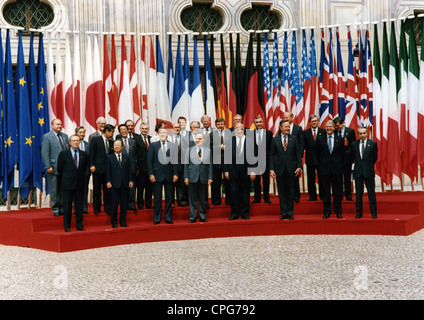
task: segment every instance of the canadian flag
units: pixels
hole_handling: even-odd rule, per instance
[[[128,65],[126,51],[125,35],[121,33],[121,70],[120,81],[119,104],[119,108],[118,106],[119,114],[119,123],[123,123],[128,120],[133,120],[133,112],[131,94],[129,78]]]
[[[116,84],[114,80],[114,76],[116,76],[116,56],[114,42],[114,35],[111,35],[111,51],[112,61],[114,58],[114,69],[111,70],[111,65],[109,59],[107,44],[107,34],[104,34],[104,50],[103,57],[104,55],[103,64],[103,79],[105,91],[105,106],[106,122],[116,126],[118,119],[118,89]]]
[[[148,113],[147,92],[146,70],[145,40],[145,35],[142,35],[141,57],[140,70],[140,75],[141,97],[142,122],[148,123]]]
[[[65,77],[63,82],[64,92],[64,99],[65,113],[64,117],[65,127],[64,125],[65,131],[68,135],[72,135],[74,133],[75,123],[74,119],[73,88],[71,58],[70,48],[69,41],[69,33],[66,33],[66,38],[65,67]]]
[[[149,81],[148,104],[148,114],[150,129],[149,134],[154,134],[154,129],[156,122],[156,96],[157,86],[156,69],[155,56],[153,44],[153,35],[150,38],[150,53],[149,76]]]
[[[131,34],[131,41],[130,64],[130,85],[132,92],[133,115],[133,119],[135,124],[134,131],[138,127],[137,124],[141,119],[142,113],[139,96],[138,81],[138,77],[136,69],[136,62],[137,64],[136,58],[134,40],[134,34]]]
[[[74,119],[76,126],[81,126],[81,72],[80,57],[80,53],[79,32],[75,31],[74,34],[74,48],[73,71],[73,76],[74,98]]]
[[[64,96],[63,91],[63,84],[62,65],[60,49],[61,42],[60,39],[60,33],[57,33],[56,63],[55,82],[55,86],[56,96],[55,100],[56,104],[56,118],[60,119],[63,123],[63,127],[66,133],[67,128],[66,124],[64,119],[65,115]]]

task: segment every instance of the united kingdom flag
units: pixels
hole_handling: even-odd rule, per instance
[[[325,51],[325,31],[323,28],[321,31],[321,50],[320,73],[320,125],[327,121],[332,119],[332,103],[333,98],[331,93],[330,84],[330,61],[329,57],[330,49],[330,45],[331,39],[328,45],[328,49],[329,50]]]
[[[351,128],[355,130],[358,128],[358,124],[357,109],[359,105],[359,96],[357,84],[357,78],[356,69],[353,50],[352,40],[350,27],[348,25],[348,50],[349,58],[348,63],[347,86],[346,106],[345,115],[345,122],[346,126]]]

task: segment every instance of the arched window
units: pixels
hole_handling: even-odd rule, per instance
[[[10,24],[15,26],[22,27],[26,30],[33,28],[38,29],[44,26],[50,25],[53,21],[54,16],[53,9],[48,5],[37,0],[17,0],[6,5],[3,10],[3,15],[6,21]]]
[[[246,31],[251,30],[268,30],[279,29],[281,25],[281,17],[275,11],[271,11],[270,6],[258,5],[252,5],[252,8],[244,11],[241,15],[240,21],[242,26]]]
[[[198,33],[207,32],[218,31],[222,27],[223,23],[223,18],[221,13],[217,10],[211,8],[211,3],[193,3],[192,6],[182,11],[181,16],[181,21],[185,28],[194,32],[200,32]]]
[[[406,19],[404,27],[405,27],[405,31],[409,36],[411,26],[412,26],[415,36],[417,46],[418,45],[422,45],[422,35],[423,29],[424,17],[419,17],[417,16],[423,13],[422,11],[415,11],[414,14],[415,18],[410,19]]]

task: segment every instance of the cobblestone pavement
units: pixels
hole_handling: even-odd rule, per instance
[[[327,299],[331,300],[342,299],[356,300],[381,299],[385,300],[424,299],[424,229],[408,237],[376,236],[278,236],[210,239],[128,245],[65,253],[54,253],[19,247],[0,246],[0,299],[65,300],[72,299],[113,300],[117,299],[182,300],[238,300]]]

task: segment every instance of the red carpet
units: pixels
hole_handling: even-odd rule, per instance
[[[211,207],[208,211],[208,223],[188,223],[189,217],[188,208],[173,208],[174,225],[166,224],[164,220],[158,225],[153,225],[153,210],[139,210],[137,214],[129,210],[127,221],[129,228],[112,229],[108,217],[104,212],[96,216],[92,213],[84,216],[84,226],[87,231],[75,231],[75,218],[70,233],[65,233],[63,229],[63,218],[53,216],[50,209],[39,209],[12,211],[0,213],[0,244],[21,246],[56,252],[65,252],[102,247],[136,243],[226,237],[288,235],[312,235],[316,234],[339,235],[383,235],[406,236],[424,228],[424,192],[402,192],[377,194],[378,208],[378,219],[371,219],[366,196],[364,199],[364,219],[355,219],[355,202],[343,201],[343,219],[337,219],[334,212],[329,219],[323,220],[323,206],[321,201],[307,202],[307,195],[303,195],[300,203],[295,205],[294,221],[280,220],[278,197],[271,197],[272,204],[251,204],[251,219],[228,221],[231,209],[227,206]]]

